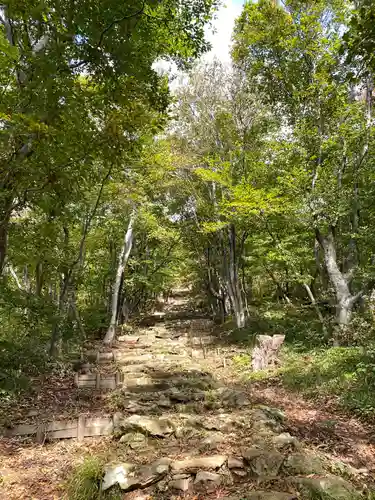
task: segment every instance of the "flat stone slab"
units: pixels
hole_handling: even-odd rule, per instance
[[[194,484],[202,484],[213,483],[217,485],[221,485],[222,478],[219,474],[206,471],[199,471],[196,475],[195,479]]]
[[[115,360],[117,363],[122,364],[138,364],[148,362],[153,359],[153,355],[151,354],[131,355],[121,352],[115,352],[114,354]]]
[[[193,481],[191,477],[186,478],[176,479],[170,481],[169,486],[170,488],[184,492],[188,492],[191,487],[193,483]]]
[[[139,336],[123,335],[121,335],[116,339],[120,342],[122,342],[126,344],[135,344],[139,342],[140,338]]]
[[[194,472],[203,469],[217,469],[224,465],[227,460],[227,456],[223,455],[216,455],[212,456],[203,457],[187,458],[189,459],[175,461],[171,463],[171,470],[179,472],[186,471]]]
[[[231,469],[243,469],[245,465],[244,466],[244,461],[242,457],[229,457],[228,460],[228,468]]]
[[[127,365],[123,365],[118,369],[123,373],[136,373],[147,372],[148,368],[147,369],[147,365],[143,364],[131,364]]]
[[[125,433],[128,431],[135,431],[143,433],[147,435],[158,437],[166,437],[174,432],[174,427],[168,419],[160,418],[153,418],[141,415],[133,415],[129,417],[122,420],[118,425],[119,429]]]

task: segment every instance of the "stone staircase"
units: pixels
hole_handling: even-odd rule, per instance
[[[108,449],[113,451],[113,458],[103,469],[102,491],[121,490],[121,498],[128,500],[206,499],[237,500],[279,500],[310,499],[351,500],[363,498],[360,493],[361,486],[355,473],[347,467],[344,472],[346,480],[334,474],[335,465],[324,457],[306,448],[297,439],[286,432],[283,414],[278,409],[253,404],[244,390],[232,385],[225,364],[224,352],[214,334],[215,328],[207,319],[195,317],[190,310],[185,318],[183,312],[184,298],[179,297],[178,316],[171,310],[161,318],[119,336],[115,346],[111,350],[86,354],[75,379],[76,385],[86,388],[90,391],[105,392],[113,411],[109,417],[91,414],[89,418],[79,417],[75,424],[69,423],[69,431],[64,432],[61,422],[45,425],[36,431],[45,438],[109,435]]]
[[[282,413],[276,409],[252,405],[244,392],[228,385],[219,372],[223,366],[223,355],[213,334],[213,326],[205,319],[184,319],[180,310],[178,320],[172,316],[151,326],[137,330],[135,343],[133,335],[131,349],[128,336],[122,336],[114,353],[114,363],[121,374],[122,384],[112,393],[119,410],[115,414],[114,436],[126,457],[126,461],[114,461],[105,467],[102,489],[120,488],[128,499],[217,498],[229,500],[285,500],[319,498],[346,500],[362,498],[356,485],[333,474],[334,466],[322,456],[307,450],[296,438],[285,432]]]

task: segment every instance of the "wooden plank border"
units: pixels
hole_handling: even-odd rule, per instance
[[[75,420],[63,420],[46,423],[36,424],[21,424],[8,429],[2,429],[0,434],[6,437],[27,436],[35,436],[37,442],[42,443],[46,440],[75,438],[82,442],[85,437],[104,436],[112,434],[116,423],[123,417],[117,413],[111,417],[88,417],[81,415]]]
[[[99,373],[92,373],[84,374],[76,373],[74,379],[75,385],[79,388],[90,388],[98,390],[112,390],[122,385],[123,380],[123,376],[121,372],[116,372],[115,374],[109,375],[102,375]]]

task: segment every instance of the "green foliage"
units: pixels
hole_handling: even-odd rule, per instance
[[[365,62],[366,70],[374,71],[375,65],[375,60],[374,56],[375,48],[375,8],[372,0],[362,0],[352,12],[349,24],[349,28],[343,36],[343,43],[341,49],[341,53],[346,55],[348,63],[352,63],[354,67],[363,70],[363,62]]]
[[[371,421],[375,418],[375,399],[372,388],[375,381],[375,359],[373,350],[363,354],[363,349],[356,347],[343,347],[319,348],[301,352],[292,345],[285,348],[282,354],[281,367],[274,372],[254,374],[257,380],[276,377],[286,387],[313,399],[325,398],[330,399],[334,398],[341,407]]]
[[[0,337],[0,396],[7,399],[16,396],[22,390],[27,388],[29,381],[28,377],[36,375],[45,369],[48,361],[46,346],[50,335],[48,325],[53,309],[50,305],[29,297],[27,294],[21,294],[8,288],[2,288],[0,307],[1,332]]]
[[[138,208],[137,237],[127,276],[122,279],[121,307],[127,298],[130,311],[134,315],[151,306],[162,289],[175,279],[177,272],[174,264],[178,237],[165,209],[173,155],[158,136],[166,126],[170,99],[167,78],[154,71],[154,63],[161,58],[174,60],[180,68],[187,68],[194,59],[209,48],[203,33],[216,8],[216,0],[131,1],[124,2],[83,0],[74,6],[68,2],[27,2],[11,0],[2,8],[0,34],[0,285],[0,316],[3,327],[0,340],[1,386],[7,394],[18,388],[18,381],[47,368],[48,352],[53,353],[63,346],[65,352],[89,336],[99,337],[108,325],[111,296],[119,250],[129,216],[134,207]]]
[[[123,495],[120,491],[113,488],[106,492],[101,492],[101,482],[103,475],[103,468],[106,460],[102,457],[94,457],[90,456],[83,459],[82,463],[77,466],[70,475],[66,482],[64,489],[65,494],[64,498],[67,500],[120,500]]]

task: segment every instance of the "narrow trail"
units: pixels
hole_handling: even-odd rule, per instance
[[[337,437],[321,455],[318,450],[320,442],[314,443],[312,408],[305,401],[293,399],[281,389],[240,382],[230,360],[241,348],[225,345],[215,334],[216,330],[209,320],[197,316],[189,307],[189,297],[185,292],[174,296],[163,314],[156,314],[145,319],[142,326],[121,335],[113,348],[115,361],[91,366],[89,370],[102,375],[121,372],[121,386],[108,391],[75,388],[69,373],[63,389],[55,388],[54,404],[48,403],[43,390],[36,402],[31,396],[20,403],[20,408],[13,408],[12,424],[37,419],[65,418],[85,413],[87,417],[109,416],[115,420],[112,436],[54,441],[38,444],[26,438],[2,438],[0,442],[0,499],[23,499],[48,500],[64,498],[63,484],[72,468],[88,455],[105,455],[110,466],[104,479],[105,487],[121,479],[124,499],[201,499],[218,498],[230,500],[287,500],[308,498],[309,491],[323,488],[340,492],[333,499],[349,498],[369,480],[367,471],[357,470],[362,466],[374,466],[367,432],[355,422],[342,424],[346,431],[341,438]],[[340,448],[350,434],[351,455]],[[133,465],[129,477],[124,476],[124,463]],[[307,430],[298,425],[297,407],[301,421],[306,417]],[[335,475],[340,472],[350,479],[351,484]],[[367,447],[364,451],[360,446],[360,439]],[[343,470],[338,470],[337,457]]]

